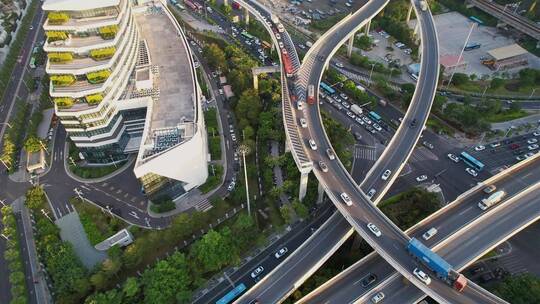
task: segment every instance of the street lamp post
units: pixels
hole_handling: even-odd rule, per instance
[[[374,68],[375,64],[373,62],[371,65],[371,68],[368,81],[368,85],[370,88],[371,84],[371,81],[372,75]]]
[[[531,99],[535,92],[537,88],[533,88],[533,89],[529,97],[529,99]]]
[[[250,150],[248,146],[244,144],[241,144],[238,149],[238,152],[242,154],[243,163],[244,169],[245,185],[246,191],[246,195],[247,205],[248,215],[251,216],[250,200],[247,173],[247,168],[245,158],[246,154],[249,154]]]

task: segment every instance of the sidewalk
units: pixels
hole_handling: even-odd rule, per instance
[[[24,238],[24,242],[27,250],[23,250],[23,252],[27,253],[28,265],[30,272],[25,274],[33,278],[34,286],[27,286],[29,290],[30,294],[35,294],[35,297],[38,303],[46,303],[44,304],[52,303],[52,297],[48,288],[46,277],[42,271],[41,268],[35,243],[33,232],[32,221],[29,211],[24,204],[24,199],[23,196],[14,202],[12,206],[20,215],[23,228],[22,234]]]

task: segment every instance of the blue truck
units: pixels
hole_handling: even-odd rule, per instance
[[[444,280],[451,285],[457,290],[461,292],[467,286],[467,280],[464,276],[453,269],[452,266],[441,257],[432,251],[416,238],[411,238],[407,246],[407,251],[431,270],[436,273],[438,277]]]

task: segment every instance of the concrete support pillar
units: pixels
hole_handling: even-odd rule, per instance
[[[249,24],[249,19],[250,21],[249,17],[250,18],[248,9],[246,7],[244,10],[245,14],[244,17],[246,25]]]
[[[365,35],[368,36],[369,34],[371,22],[371,18],[367,23],[364,28],[365,30]]]
[[[223,4],[226,5],[228,5],[228,0],[223,0]]]
[[[354,44],[354,40],[355,34],[354,34],[349,38],[347,52],[347,56],[350,58],[352,54]]]
[[[319,183],[318,188],[318,193],[317,204],[318,204],[322,203],[325,192],[323,187],[322,187],[321,183]]]
[[[291,151],[290,148],[289,144],[289,140],[285,140],[285,153],[287,153]]]
[[[413,36],[417,42],[419,39],[419,35],[420,25],[418,21],[417,21],[414,28],[413,32]]]
[[[299,200],[302,201],[305,197],[307,191],[307,187],[308,181],[309,173],[301,173],[300,181],[299,194]]]
[[[413,8],[412,4],[410,5],[409,6],[406,19],[406,23],[408,23],[410,20],[412,14]]]
[[[253,86],[255,90],[258,90],[258,76],[257,74],[253,74]]]

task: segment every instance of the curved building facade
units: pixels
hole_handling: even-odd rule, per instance
[[[131,154],[137,153],[134,175],[142,181],[144,192],[155,198],[174,198],[205,182],[208,175],[207,168],[208,155],[206,133],[200,99],[201,94],[197,81],[191,52],[184,34],[164,3],[160,1],[106,0],[78,1],[66,0],[46,0],[42,6],[48,15],[44,27],[47,39],[44,48],[48,56],[46,71],[50,77],[50,95],[54,101],[56,113],[71,139],[88,162],[106,164],[125,159]]]

